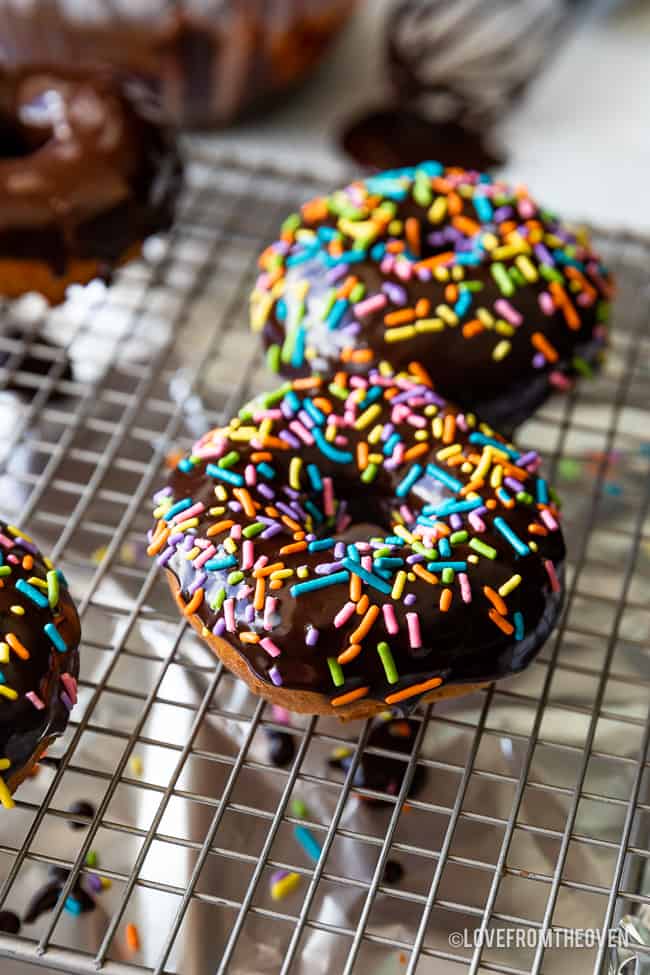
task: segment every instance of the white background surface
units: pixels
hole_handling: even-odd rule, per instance
[[[527,182],[537,197],[568,216],[586,219],[610,226],[650,231],[650,3],[638,0],[604,19],[590,21],[571,37],[550,64],[544,75],[535,81],[525,101],[505,119],[498,132],[510,159],[502,173],[519,182]],[[342,121],[382,102],[381,31],[388,0],[366,0],[352,23],[309,85],[283,107],[206,142],[252,159],[269,159],[279,164],[309,166],[336,179],[348,164],[336,149],[334,134]]]

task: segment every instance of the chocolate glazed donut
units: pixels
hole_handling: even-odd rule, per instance
[[[30,538],[13,526],[0,521],[0,805],[10,809],[13,804],[11,794],[29,773],[51,742],[65,730],[70,712],[77,700],[78,650],[80,635],[79,620],[64,577],[39,551]]]
[[[356,718],[393,706],[407,711],[424,698],[451,696],[519,671],[529,663],[550,632],[561,608],[564,543],[547,483],[536,474],[540,458],[509,445],[473,415],[451,406],[435,393],[421,367],[399,374],[385,363],[367,376],[337,375],[329,385],[317,377],[296,380],[248,405],[226,428],[211,431],[197,443],[156,498],[157,527],[150,533],[149,551],[165,569],[178,605],[220,658],[256,692],[291,710]]]
[[[251,325],[262,333],[271,368],[287,376],[318,374],[328,377],[339,368],[358,373],[386,358],[399,368],[416,359],[428,370],[438,391],[498,427],[510,430],[538,406],[553,388],[570,386],[572,376],[589,372],[598,361],[605,342],[606,301],[612,291],[612,282],[584,236],[577,235],[536,203],[522,186],[514,189],[481,173],[429,163],[376,175],[309,202],[284,222],[280,239],[266,249],[260,260],[261,273],[251,300]]]
[[[85,283],[98,276],[107,279],[116,266],[139,254],[144,238],[169,226],[181,180],[181,163],[171,136],[128,96],[126,86],[106,72],[32,66],[0,72],[0,274],[0,294],[13,298],[29,291],[39,291],[52,303],[61,302],[70,283]]]

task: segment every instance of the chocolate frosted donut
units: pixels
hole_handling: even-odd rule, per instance
[[[107,278],[117,265],[139,254],[143,239],[169,225],[181,179],[181,165],[172,139],[131,101],[122,87],[109,74],[48,67],[32,67],[0,72],[0,132],[3,138],[0,153],[0,294],[13,298],[31,290],[41,292],[52,304],[61,301],[70,283],[85,283],[96,277]]]
[[[327,196],[311,200],[283,223],[281,238],[260,256],[261,273],[252,297],[252,329],[262,331],[271,368],[286,375],[331,374],[339,368],[362,372],[388,357],[398,368],[418,360],[428,370],[439,392],[494,423],[514,424],[534,410],[554,386],[566,387],[572,374],[590,372],[605,342],[606,301],[612,290],[611,280],[583,235],[577,236],[533,201],[524,188],[513,189],[477,172],[447,168],[432,162],[374,176]]]
[[[407,710],[424,698],[454,695],[521,670],[540,648],[557,618],[561,603],[564,543],[546,481],[536,475],[539,459],[534,452],[520,452],[471,415],[451,406],[433,390],[421,369],[398,374],[384,363],[364,377],[339,373],[328,386],[320,377],[297,379],[246,406],[227,428],[211,430],[193,448],[155,498],[157,525],[150,534],[148,551],[167,570],[168,580],[183,612],[227,666],[245,680],[252,690],[291,710],[354,717],[372,714],[394,705]]]
[[[78,617],[64,577],[38,550],[30,538],[13,526],[0,522],[0,806],[13,807],[12,793],[30,771],[51,742],[66,729],[70,710],[76,702],[80,629]]]

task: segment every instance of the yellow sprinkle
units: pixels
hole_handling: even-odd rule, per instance
[[[437,451],[436,455],[437,459],[444,460],[448,457],[455,455],[462,451],[462,448],[460,444],[453,444],[438,451]]]
[[[506,357],[510,351],[511,348],[511,344],[508,340],[504,339],[497,344],[493,350],[492,354],[492,358],[497,361],[500,361]]]
[[[424,441],[428,440],[428,431],[425,429],[420,429],[415,431],[414,438],[417,441]]]
[[[391,343],[411,339],[416,333],[416,328],[412,325],[388,329],[384,333],[384,340]]]
[[[536,542],[532,540],[528,542],[529,547],[533,552],[537,552],[538,550],[538,546]]]
[[[303,579],[307,578],[309,574],[308,566],[299,566],[296,572],[298,578]]]
[[[373,404],[360,415],[355,422],[355,429],[360,430],[371,424],[381,413],[381,406],[378,404]]]
[[[526,255],[521,254],[515,259],[515,263],[518,268],[526,279],[528,281],[532,283],[538,280],[538,273],[535,267]]]
[[[443,434],[443,421],[441,417],[436,417],[432,423],[432,428],[433,436],[437,439],[441,439]]]
[[[515,330],[514,327],[502,319],[498,319],[495,326],[495,331],[499,334],[510,337],[514,334]]]
[[[498,588],[498,592],[501,597],[505,597],[507,596],[518,587],[522,580],[521,575],[515,574]]]
[[[267,321],[273,305],[273,298],[269,293],[256,290],[251,297],[251,327],[253,331],[257,332],[261,331]]]
[[[248,442],[259,435],[257,428],[243,428],[230,431],[229,436],[230,440],[237,442]]]
[[[301,876],[297,873],[291,872],[271,886],[271,896],[273,900],[280,900],[292,893],[300,884],[301,880]]]
[[[407,580],[412,583],[416,581],[416,577],[414,573],[410,571],[407,574]]]
[[[448,281],[450,276],[449,271],[446,267],[438,266],[433,269],[433,274],[437,281],[444,283]]]
[[[133,755],[130,759],[130,768],[134,775],[138,776],[142,774],[143,770],[143,764],[141,759],[137,755]]]
[[[14,526],[12,525],[7,525],[7,529],[13,536],[21,538],[28,542],[33,544],[33,541],[31,537]]]
[[[154,510],[153,515],[156,520],[162,518],[171,507],[172,503],[171,499],[167,499],[166,501],[162,503]]]
[[[325,432],[325,438],[327,442],[331,443],[334,441],[337,434],[337,428],[332,424],[327,424]]]
[[[0,804],[6,809],[11,809],[15,807],[15,804],[7,786],[3,778],[0,776]]]
[[[22,616],[25,614],[25,610],[22,606],[18,605],[12,605],[9,610],[15,615]]]
[[[490,483],[491,487],[496,488],[500,487],[503,481],[503,469],[501,465],[496,465],[493,469],[490,476]]]
[[[54,566],[52,562],[48,557],[44,557],[43,559],[45,566],[46,564],[47,569],[51,570],[55,567]]]
[[[416,332],[421,333],[438,332],[444,330],[444,323],[442,318],[430,318],[426,319],[420,319],[415,322],[415,328]]]
[[[200,547],[196,546],[185,556],[186,560],[191,561],[199,555],[201,551]]]
[[[447,211],[447,200],[446,196],[441,195],[436,197],[427,214],[429,221],[433,223],[440,223],[444,218]]]
[[[481,243],[483,247],[489,251],[491,251],[498,246],[499,242],[497,237],[492,233],[485,233],[481,239]]]
[[[261,423],[259,429],[259,436],[262,440],[267,437],[271,435],[273,426],[272,422],[270,418],[265,418]]]
[[[413,535],[402,525],[396,525],[393,533],[404,539],[407,543],[412,544],[415,539]]]
[[[383,430],[383,424],[376,424],[367,436],[368,442],[374,445],[380,441]]]
[[[48,589],[47,582],[40,578],[33,576],[28,578],[28,583],[42,590],[47,591]]]
[[[0,696],[3,696],[10,700],[16,700],[18,697],[18,693],[13,689],[5,685],[0,684]]]
[[[4,642],[0,642],[0,664],[5,664],[9,663],[10,659],[10,649],[8,643]]]
[[[174,526],[174,531],[183,532],[188,530],[194,528],[198,527],[199,522],[198,517],[194,517],[179,523]]]
[[[465,276],[465,269],[460,265],[455,265],[451,270],[451,275],[453,280],[457,282],[463,280]]]
[[[492,328],[494,325],[495,319],[487,309],[483,307],[477,309],[476,314],[480,321],[488,328]]]
[[[458,321],[458,317],[451,307],[445,304],[441,304],[436,307],[436,315],[440,317],[446,323],[451,326],[457,325]]]
[[[381,464],[385,459],[382,453],[372,453],[368,455],[368,459],[369,463]]]
[[[223,514],[227,509],[223,506],[216,506],[209,509],[209,514],[213,516],[219,516]]]
[[[217,485],[214,490],[215,490],[215,495],[219,501],[224,502],[228,500],[228,493],[223,485]]]
[[[406,581],[406,572],[402,570],[399,570],[396,576],[391,594],[391,598],[398,601],[401,598]]]
[[[381,376],[385,378],[392,376],[392,366],[384,360],[379,364],[379,371]]]
[[[467,561],[471,563],[472,564],[478,564],[479,560],[478,556],[474,554],[471,554],[467,556]]]
[[[9,759],[3,758],[4,759],[0,759],[0,771],[6,771],[7,769],[11,767],[11,762]]]
[[[286,579],[291,577],[294,573],[293,569],[285,569],[273,571],[270,575],[270,579],[273,580],[279,579],[280,580]]]
[[[430,417],[435,416],[438,412],[438,407],[434,404],[429,404],[424,410],[425,416]]]
[[[290,460],[289,473],[289,482],[292,489],[299,491],[300,489],[300,475],[303,463],[300,457],[295,456]]]
[[[280,278],[273,286],[270,293],[274,299],[276,299],[283,296],[285,292],[286,286],[286,282],[284,278]]]
[[[233,538],[227,537],[223,543],[225,550],[231,555],[237,553],[237,545]]]

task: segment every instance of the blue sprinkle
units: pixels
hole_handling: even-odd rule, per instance
[[[291,357],[291,364],[294,368],[298,368],[303,365],[305,357],[306,329],[301,325],[297,330],[294,343],[294,346]]]
[[[294,390],[289,390],[285,395],[284,402],[290,409],[294,413],[298,413],[301,408],[301,402]]]
[[[547,482],[542,478],[537,478],[536,487],[537,501],[541,504],[548,504],[549,498]]]
[[[349,558],[356,563],[360,563],[361,557],[356,545],[351,544],[346,547]]]
[[[524,619],[522,614],[520,611],[516,611],[513,615],[513,618],[515,630],[515,638],[518,640],[522,640],[525,634]]]
[[[290,594],[294,597],[316,590],[323,589],[332,586],[348,582],[350,572],[346,571],[339,572],[317,577],[303,582],[298,583],[290,587]]]
[[[350,559],[342,559],[342,566],[358,576],[366,583],[384,594],[389,594],[392,590],[391,586],[378,576],[366,570],[360,565]]]
[[[493,446],[505,453],[516,460],[520,455],[516,449],[511,448],[506,444],[494,438],[489,437],[481,433],[475,431],[470,434],[469,441],[476,444]]]
[[[211,464],[206,465],[206,473],[210,476],[226,482],[235,486],[240,487],[244,485],[244,478],[242,475],[224,468],[219,468],[217,465]]]
[[[237,564],[237,560],[235,556],[231,555],[232,556],[226,556],[222,558],[216,558],[208,560],[204,565],[204,568],[209,571],[216,571],[229,568]]]
[[[307,827],[300,825],[294,827],[294,835],[301,845],[306,854],[314,861],[318,861],[321,854],[322,848],[315,837]]]
[[[401,537],[397,536],[387,536],[384,540],[385,544],[388,545],[403,547],[406,543]]]
[[[6,684],[6,679],[3,673],[1,671],[0,673],[0,684]]]
[[[330,227],[324,226],[320,226],[317,232],[318,236],[321,240],[326,242],[330,242],[338,236],[337,231]]]
[[[461,265],[475,266],[480,264],[483,258],[482,252],[477,250],[465,252],[457,252],[455,255],[454,260],[456,264]]]
[[[427,563],[427,570],[434,572],[448,568],[458,572],[464,572],[467,568],[467,563],[464,561],[434,561]]]
[[[310,552],[314,552],[326,550],[333,548],[336,543],[334,538],[327,538],[313,541],[308,544],[308,549]]]
[[[82,912],[82,907],[81,903],[72,897],[68,896],[65,902],[65,910],[75,915],[80,915]]]
[[[321,430],[316,428],[312,432],[317,445],[321,452],[331,460],[338,463],[345,464],[351,463],[354,460],[352,452],[338,450],[326,440]]]
[[[444,167],[439,161],[433,160],[427,160],[417,165],[417,172],[423,172],[430,177],[436,177],[441,176],[444,172]]]
[[[193,502],[189,497],[174,504],[163,517],[165,521],[170,521],[175,515],[192,506]]]
[[[397,433],[393,433],[389,438],[384,445],[383,451],[384,456],[390,456],[392,453],[396,445],[401,441],[401,436]]]
[[[440,555],[445,558],[450,557],[452,553],[450,544],[447,538],[443,537],[438,542],[438,548]]]
[[[421,477],[423,470],[422,466],[418,464],[413,464],[407,475],[403,479],[397,486],[394,493],[399,497],[405,497],[411,489],[417,480]]]
[[[373,386],[358,405],[359,411],[363,411],[378,399],[382,398],[384,391],[383,387],[379,386]]]
[[[493,522],[494,526],[501,535],[506,538],[511,545],[520,555],[525,556],[529,555],[529,549],[527,544],[522,541],[519,537],[501,517],[495,517]]]
[[[304,249],[293,254],[286,258],[285,265],[290,267],[305,263],[317,254],[320,248],[317,242],[308,247],[304,247]]]
[[[484,502],[480,497],[472,500],[458,501],[451,499],[439,505],[426,505],[422,510],[424,514],[440,517],[455,513],[460,513],[472,510],[481,506]]]
[[[310,512],[317,522],[321,523],[324,519],[322,512],[314,505],[312,501],[308,500],[304,504],[305,509]]]
[[[370,255],[373,261],[380,262],[383,258],[385,254],[386,250],[385,244],[381,243],[377,243],[372,247],[370,251]]]
[[[491,204],[487,197],[481,194],[475,193],[473,199],[474,208],[479,218],[479,220],[485,223],[489,223],[492,219],[493,215],[493,209]]]
[[[58,651],[63,653],[67,652],[68,648],[56,627],[53,623],[49,623],[44,626],[44,631],[52,643]]]
[[[184,473],[189,473],[193,469],[193,465],[191,461],[187,458],[183,458],[177,465],[177,469]]]
[[[47,596],[21,578],[16,583],[16,589],[42,609],[49,605]]]
[[[323,425],[326,419],[325,414],[317,407],[313,403],[310,399],[306,399],[303,403],[303,408],[315,423]]]
[[[460,295],[454,306],[455,313],[460,317],[466,313],[470,307],[472,302],[472,293],[466,289],[461,291]]]
[[[274,468],[269,464],[265,461],[264,461],[257,464],[257,471],[263,476],[269,480],[273,480],[276,476],[276,472]]]
[[[285,322],[287,315],[287,306],[286,302],[284,298],[281,298],[277,301],[275,310],[276,318],[281,322]]]
[[[323,488],[321,475],[318,466],[312,463],[307,465],[307,472],[313,488],[316,492],[321,492]]]
[[[404,559],[399,557],[380,557],[374,561],[375,567],[379,570],[394,568],[397,568],[404,565]]]
[[[327,326],[329,330],[334,330],[339,327],[342,320],[349,305],[348,299],[339,298],[334,304],[326,320]]]
[[[427,474],[435,479],[440,481],[452,491],[457,492],[461,490],[463,486],[461,482],[452,476],[446,471],[432,464],[427,464],[426,470]]]

